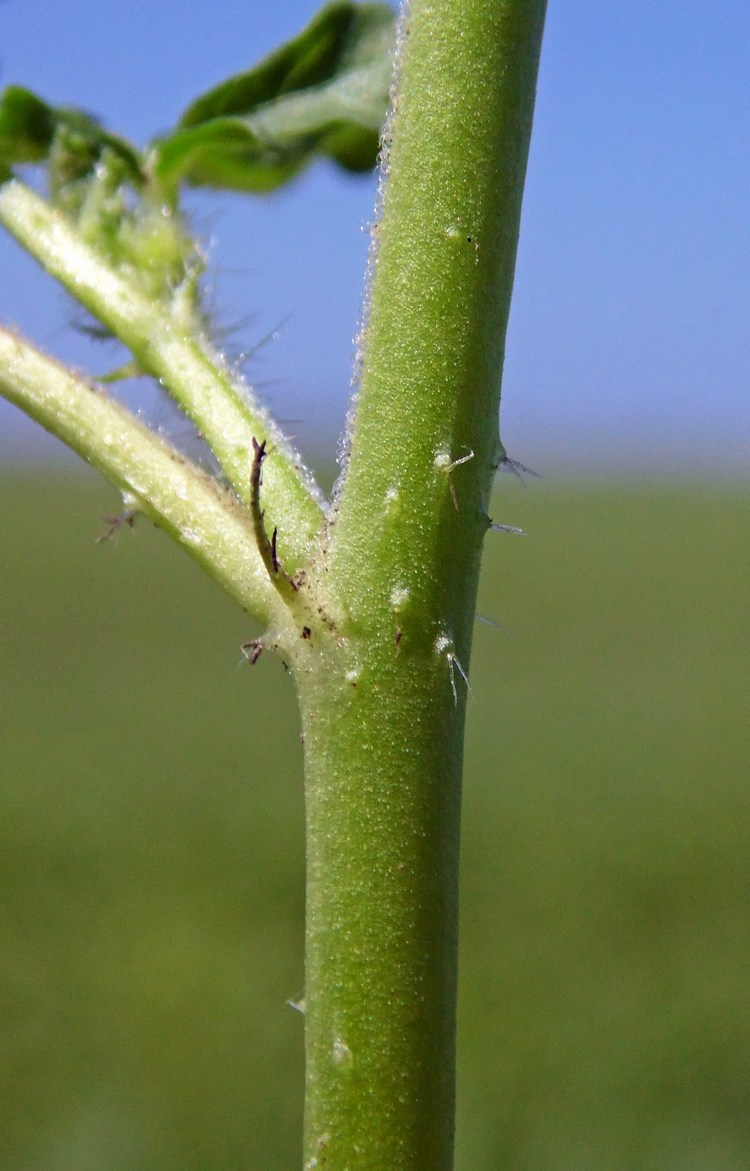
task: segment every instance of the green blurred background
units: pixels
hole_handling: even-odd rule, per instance
[[[477,625],[469,712],[464,824],[458,1171],[746,1171],[750,1163],[750,723],[748,709],[750,527],[746,484],[561,480],[528,486],[502,479],[494,519],[525,527],[528,537],[488,537],[479,611],[513,632]],[[108,544],[94,544],[119,505],[112,491],[91,476],[49,471],[0,478],[0,872],[0,1167],[12,1171],[284,1171],[299,1166],[303,1019],[286,1005],[302,988],[303,845],[301,755],[291,684],[272,657],[238,671],[239,645],[254,629],[181,552],[143,521]]]

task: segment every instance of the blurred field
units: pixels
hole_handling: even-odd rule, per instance
[[[520,486],[504,479],[495,519],[527,528],[529,537],[490,536],[479,612],[511,628],[512,635],[478,624],[472,670],[466,779],[460,1044],[459,1171],[746,1171],[750,1163],[750,653],[748,492],[744,485],[567,483]],[[301,991],[303,882],[301,757],[290,682],[273,659],[238,671],[239,644],[254,630],[183,555],[143,522],[113,542],[95,545],[116,498],[94,478],[6,478],[0,490],[0,1167],[9,1171],[283,1171],[299,1166],[303,1022],[284,1002]]]

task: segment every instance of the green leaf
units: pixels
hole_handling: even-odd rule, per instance
[[[289,180],[316,156],[324,155],[351,172],[369,170],[376,160],[380,127],[386,114],[390,81],[395,13],[389,5],[380,3],[358,4],[343,2],[327,5],[299,35],[247,72],[235,75],[197,99],[183,115],[174,133],[155,144],[151,167],[157,182],[174,191],[181,179],[193,184],[256,192],[267,191]]]
[[[54,118],[51,108],[29,91],[16,85],[6,88],[0,99],[0,161],[7,166],[22,163],[40,161],[46,157],[54,134]]]
[[[54,108],[30,91],[20,86],[9,86],[0,97],[0,172],[6,173],[18,164],[50,162],[50,183],[54,189],[92,173],[105,150],[114,153],[124,165],[131,179],[140,181],[142,174],[141,162],[137,151],[125,140],[105,130],[95,118],[83,111],[70,108]]]

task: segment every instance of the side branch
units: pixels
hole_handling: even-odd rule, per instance
[[[301,565],[324,518],[321,492],[283,434],[246,385],[241,384],[190,319],[185,321],[177,289],[169,303],[147,295],[127,268],[116,269],[81,237],[74,225],[21,182],[14,179],[0,185],[0,222],[35,259],[100,321],[130,349],[143,371],[157,378],[199,429],[240,498],[249,504],[253,434],[261,432],[273,442],[274,458],[268,470],[266,492],[267,506],[285,534],[289,533],[289,554]]]
[[[142,512],[176,539],[244,608],[261,622],[278,627],[288,621],[277,592],[272,587],[257,548],[251,515],[233,495],[138,421],[123,406],[8,330],[0,328],[0,392],[78,453],[126,495],[131,510]]]

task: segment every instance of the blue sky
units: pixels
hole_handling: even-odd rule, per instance
[[[550,0],[504,380],[503,438],[513,456],[542,470],[568,463],[582,470],[695,470],[717,478],[750,468],[750,305],[750,167],[748,58],[750,7],[735,0],[691,7],[673,0],[608,4],[595,0]],[[220,322],[232,327],[232,350],[252,352],[265,335],[275,334],[249,361],[249,374],[303,447],[333,450],[345,413],[374,189],[371,179],[347,180],[322,163],[286,192],[260,200],[202,197],[192,201],[216,269],[213,295]],[[110,127],[140,143],[171,124],[194,94],[253,61],[304,25],[318,5],[297,0],[275,5],[201,0],[102,4],[96,0],[0,0],[0,82],[29,85],[53,104],[76,104],[100,115]],[[106,368],[108,355],[90,349],[68,329],[72,311],[62,295],[5,237],[0,237],[0,320],[14,323],[50,352],[93,370]],[[0,459],[49,448],[11,407],[0,406]],[[144,399],[156,422],[161,408]]]

